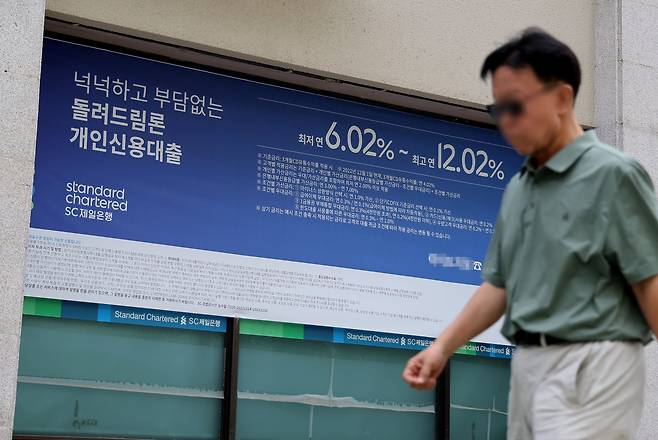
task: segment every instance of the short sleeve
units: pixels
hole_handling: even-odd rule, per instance
[[[502,270],[501,245],[504,225],[502,218],[502,207],[496,222],[492,238],[489,245],[482,274],[483,279],[496,287],[501,288],[505,288],[505,277]]]
[[[606,235],[606,252],[617,265],[629,284],[634,284],[652,276],[658,274],[658,212],[655,191],[650,177],[646,171],[638,162],[632,161],[629,167],[624,169],[617,191],[610,205],[609,222]]]

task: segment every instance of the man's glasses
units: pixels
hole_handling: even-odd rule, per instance
[[[543,86],[540,90],[521,99],[516,99],[508,100],[493,104],[487,105],[487,111],[495,120],[499,120],[506,113],[513,117],[517,117],[523,114],[525,108],[524,104],[542,94],[554,88],[558,84],[554,83],[550,83]]]

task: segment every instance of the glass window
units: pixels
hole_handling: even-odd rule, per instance
[[[450,416],[450,427],[451,439],[458,440],[466,439],[481,440],[490,440],[505,439],[506,435],[507,410],[510,373],[510,361],[508,360],[462,355],[454,355],[450,362],[450,399],[451,403]]]
[[[214,439],[218,438],[221,411],[224,335],[215,333],[24,316],[20,352],[19,378],[14,431],[18,434],[42,434],[54,435]]]
[[[347,345],[310,341],[242,335],[240,339],[240,352],[238,381],[237,438],[254,440],[279,438],[307,440],[393,439],[434,439],[434,407],[435,395],[433,391],[421,392],[411,389],[401,379],[402,369],[413,352],[405,350]]]

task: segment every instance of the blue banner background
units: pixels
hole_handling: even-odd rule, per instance
[[[442,190],[461,193],[460,199],[448,200],[418,193],[394,192],[379,196],[450,209],[457,215],[494,223],[505,183],[519,167],[522,159],[508,146],[496,131],[390,109],[188,68],[46,38],[43,55],[32,227],[246,255],[359,269],[447,281],[480,284],[480,272],[430,265],[427,254],[440,253],[483,261],[490,234],[451,230],[450,241],[324,221],[260,213],[256,205],[290,203],[279,196],[257,191],[257,154],[268,152],[434,182]],[[164,140],[182,145],[183,156],[180,167],[158,162],[150,158],[137,159],[81,149],[70,141],[72,128],[82,126],[135,135],[129,130],[95,121],[82,124],[73,120],[71,107],[74,97],[165,114]],[[449,142],[459,149],[467,146],[487,151],[490,157],[503,162],[504,181],[417,167],[411,163],[411,154],[435,156],[437,142]],[[65,216],[66,182],[72,182],[126,189],[128,213],[116,213],[110,223]],[[373,129],[396,148],[409,149],[409,156],[396,155],[395,160],[306,145],[297,142],[299,132],[323,137],[334,120],[343,139],[352,124]],[[155,86],[209,96],[224,106],[221,120],[177,112],[152,101]],[[89,95],[74,83],[75,70],[148,85],[149,103],[133,102],[91,91]],[[291,151],[284,153],[266,149],[258,145]]]

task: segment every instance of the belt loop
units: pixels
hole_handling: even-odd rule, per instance
[[[542,347],[546,347],[547,346],[546,337],[545,333],[541,333],[539,334],[540,344]]]

